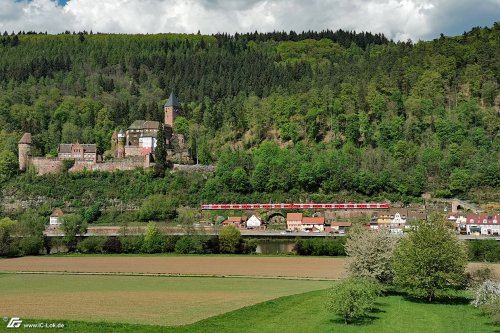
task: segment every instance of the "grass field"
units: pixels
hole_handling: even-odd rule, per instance
[[[326,291],[323,290],[285,297],[248,307],[203,320],[189,325],[174,327],[166,327],[138,325],[74,322],[63,322],[67,326],[61,331],[68,332],[84,333],[88,332],[147,333],[157,332],[164,333],[273,333],[277,332],[288,333],[366,333],[419,333],[423,332],[436,333],[453,333],[498,332],[499,328],[490,324],[488,318],[480,314],[478,310],[467,304],[431,304],[411,302],[400,296],[391,296],[380,298],[377,308],[369,320],[361,323],[345,325],[341,319],[330,313],[325,309]]]
[[[137,323],[161,325],[180,325],[195,322],[213,316],[278,297],[331,287],[332,282],[321,281],[272,279],[182,277],[83,275],[23,274],[0,274],[0,316],[28,318],[59,319],[93,321],[103,321],[123,323]]]
[[[63,332],[159,332],[172,333],[277,332],[281,333],[294,332],[316,333],[327,332],[438,332],[500,332],[500,327],[489,325],[489,318],[483,316],[465,300],[458,304],[431,304],[411,302],[399,295],[380,298],[377,310],[367,322],[348,326],[325,309],[326,291],[333,282],[320,279],[333,279],[345,276],[345,260],[341,258],[237,256],[54,256],[8,259],[0,259],[0,272],[16,271],[53,272],[59,273],[20,274],[0,273],[0,317],[22,317],[24,323],[46,321],[66,324]],[[124,273],[159,274],[163,276],[131,276]],[[486,264],[470,263],[468,269],[483,268]],[[242,276],[249,277],[229,277],[185,276],[190,275]],[[494,271],[500,272],[500,264],[488,264]],[[284,279],[255,277],[289,277]],[[6,328],[0,322],[0,332]]]

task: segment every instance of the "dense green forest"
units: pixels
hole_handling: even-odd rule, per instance
[[[30,33],[4,34],[0,39],[0,181],[4,195],[48,196],[60,203],[100,199],[141,200],[149,195],[181,193],[177,198],[180,205],[225,200],[272,200],[333,198],[341,193],[346,195],[409,201],[425,192],[440,196],[458,196],[498,201],[500,182],[500,26],[498,22],[487,28],[474,28],[460,36],[417,42],[392,42],[380,34],[339,31],[254,33],[231,35],[119,35],[80,33],[52,35]],[[172,90],[177,94],[182,105],[182,115],[177,119],[175,130],[186,135],[192,154],[200,163],[218,165],[212,176],[167,175],[165,179],[155,179],[151,174],[133,172],[110,175],[83,174],[35,177],[31,174],[19,175],[17,171],[17,143],[23,132],[32,132],[35,156],[54,156],[59,142],[97,143],[100,153],[110,149],[112,130],[126,127],[135,119],[162,120],[162,104]]]

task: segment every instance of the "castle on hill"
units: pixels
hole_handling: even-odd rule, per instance
[[[167,158],[170,162],[180,164],[194,164],[183,135],[174,131],[175,118],[179,115],[181,107],[176,97],[172,92],[164,105],[164,121],[162,125],[159,121],[143,120],[135,120],[123,133],[123,129],[113,131],[111,146],[111,153],[112,159],[104,161],[102,157],[97,152],[96,144],[64,143],[59,145],[57,158],[31,157],[31,134],[26,132],[18,143],[19,155],[19,169],[24,172],[28,166],[32,166],[36,169],[38,174],[53,173],[63,171],[63,160],[75,160],[74,164],[69,171],[98,170],[102,171],[129,170],[137,168],[149,168],[154,160],[154,154],[157,143],[158,131],[165,131],[167,151]]]

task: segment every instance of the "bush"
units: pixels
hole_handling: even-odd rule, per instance
[[[375,282],[375,280],[360,278],[351,278],[342,281],[333,286],[329,292],[329,298],[327,306],[329,310],[342,317],[345,323],[351,322],[367,316],[370,311],[374,308],[376,297],[380,294],[381,290],[379,284]]]
[[[74,166],[75,162],[76,161],[71,159],[67,159],[62,161],[62,167],[63,172],[66,172]]]
[[[120,239],[116,237],[107,237],[105,241],[103,247],[103,251],[106,253],[121,253],[122,251],[122,245]]]
[[[467,272],[465,276],[464,286],[470,288],[475,288],[482,284],[483,283],[488,280],[495,280],[496,277],[494,271],[492,270],[488,267],[483,267],[475,270],[471,272]]]
[[[233,226],[226,226],[222,228],[219,234],[219,248],[221,253],[235,253],[237,250],[241,240],[241,232]]]
[[[162,252],[166,252],[166,253],[175,251],[175,246],[180,237],[181,236],[173,235],[168,235],[163,238],[163,245]]]
[[[143,241],[143,237],[141,236],[124,236],[120,238],[121,245],[123,254],[124,253],[140,253]]]
[[[491,280],[486,280],[481,284],[474,288],[472,290],[474,297],[473,301],[471,303],[472,305],[481,309],[483,313],[489,314],[492,318],[495,323],[498,324],[500,323],[500,283],[495,282]]]
[[[472,290],[474,295],[474,299],[471,303],[473,306],[478,307],[485,305],[489,303],[496,298],[500,298],[500,284],[495,282],[491,280],[487,280]]]
[[[332,239],[325,238],[321,239],[297,239],[294,249],[298,255],[303,255],[307,256],[311,255],[316,256],[341,256],[345,255],[344,245],[346,240],[345,241],[345,237],[338,237],[340,238]]]
[[[159,220],[171,220],[175,219],[177,213],[176,209],[178,205],[178,201],[175,199],[165,195],[157,194],[148,197],[144,200],[140,209],[137,214],[138,214],[138,219],[142,221]]]
[[[0,256],[15,256],[19,255],[19,241],[17,237],[12,237],[11,233],[16,226],[17,222],[10,219],[6,217],[7,218],[0,219]]]
[[[101,213],[101,204],[99,203],[95,203],[89,207],[82,209],[80,214],[85,222],[90,223],[94,222],[100,217]]]
[[[256,252],[257,244],[258,246],[258,241],[255,239],[245,239],[243,243],[243,246],[242,253],[248,254],[252,254]]]
[[[155,222],[149,222],[146,228],[145,234],[144,235],[142,244],[141,251],[145,253],[157,253],[162,251],[163,247],[163,238],[156,226]]]
[[[487,303],[482,306],[482,311],[487,314],[489,314],[492,318],[493,322],[498,325],[499,323],[500,325],[500,297],[496,297],[492,299]]]
[[[219,244],[219,237],[214,235],[215,236],[210,236],[204,243],[204,249],[205,253],[211,253],[215,254],[220,253]]]
[[[205,253],[204,248],[204,240],[200,236],[192,235],[187,235],[179,238],[179,239],[176,243],[175,248],[175,252],[181,254],[201,254]]]
[[[43,247],[43,237],[41,236],[30,236],[22,238],[19,244],[20,250],[20,254],[23,255],[38,255]]]
[[[77,250],[82,253],[102,253],[105,242],[105,238],[99,237],[88,237],[78,243],[77,246]]]
[[[469,251],[469,259],[472,261],[500,262],[500,242],[493,240],[472,240],[467,243]]]

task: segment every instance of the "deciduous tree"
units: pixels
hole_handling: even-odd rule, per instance
[[[241,235],[240,231],[233,226],[226,226],[219,232],[219,248],[222,253],[235,253],[241,240]]]
[[[337,283],[330,289],[327,306],[329,310],[343,318],[345,324],[364,317],[374,308],[376,299],[380,292],[380,288],[377,283],[370,279],[350,278]]]
[[[409,291],[413,295],[426,298],[429,302],[433,301],[438,294],[458,286],[463,282],[467,257],[467,249],[465,244],[460,240],[442,217],[435,215],[428,221],[419,223],[414,231],[400,241],[394,253],[393,266],[395,282]]]
[[[350,234],[345,245],[345,249],[348,256],[348,269],[351,274],[356,277],[367,277],[375,279],[381,282],[390,282],[393,276],[392,263],[392,258],[393,252],[399,238],[390,234],[388,230],[381,229],[377,230],[368,230],[360,228],[355,228]]]

